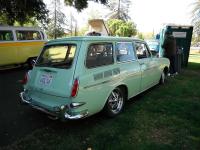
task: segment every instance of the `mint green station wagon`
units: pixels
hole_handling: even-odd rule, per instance
[[[32,70],[27,73],[23,81],[24,83],[24,91],[20,93],[21,101],[30,105],[31,107],[44,112],[53,119],[59,119],[63,120],[84,118],[90,116],[103,110],[108,116],[113,117],[119,114],[123,109],[126,100],[131,98],[157,84],[163,84],[165,81],[165,77],[168,72],[169,66],[169,60],[165,58],[161,58],[153,57],[146,43],[142,40],[130,38],[90,36],[86,37],[74,37],[50,41],[45,45]]]

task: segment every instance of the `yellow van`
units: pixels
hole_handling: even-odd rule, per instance
[[[31,66],[31,61],[36,58],[39,54],[44,44],[47,40],[46,34],[40,29],[39,28],[23,27],[2,26],[1,26],[0,27],[0,67],[3,67],[11,65],[22,64],[27,63]]]

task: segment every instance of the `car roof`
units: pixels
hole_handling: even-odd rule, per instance
[[[105,36],[78,36],[74,37],[71,37],[59,39],[48,41],[47,44],[60,43],[61,43],[69,41],[120,41],[118,42],[123,41],[131,42],[134,41],[140,41],[144,42],[144,40],[142,40],[130,37],[121,37]]]
[[[0,30],[42,30],[38,27],[27,27],[13,26],[1,26],[0,24]]]

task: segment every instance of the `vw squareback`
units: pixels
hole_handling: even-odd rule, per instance
[[[50,41],[45,45],[32,70],[27,73],[24,79],[24,91],[20,93],[22,102],[26,103],[38,110],[44,112],[55,119],[59,118],[63,120],[68,119],[80,119],[94,114],[102,110],[109,116],[113,117],[117,115],[122,111],[125,101],[159,83],[164,83],[169,66],[169,60],[165,58],[156,58],[152,56],[146,43],[141,40],[129,38],[109,37],[93,37],[74,37]]]

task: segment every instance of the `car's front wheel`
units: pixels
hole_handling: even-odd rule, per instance
[[[122,110],[124,106],[125,100],[125,94],[123,90],[124,89],[122,89],[118,87],[114,89],[110,94],[108,98],[104,108],[104,112],[105,112],[107,116],[112,117],[113,117],[119,114]]]

